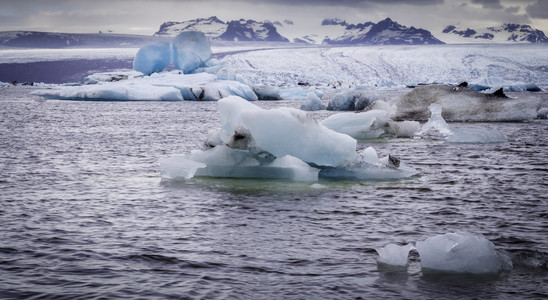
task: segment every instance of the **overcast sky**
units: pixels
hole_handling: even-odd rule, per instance
[[[178,21],[215,16],[225,21],[243,18],[261,21],[267,20],[274,21],[288,19],[295,22],[295,27],[305,29],[310,26],[317,26],[325,18],[339,18],[351,23],[357,23],[369,21],[377,22],[388,17],[403,25],[419,27],[438,33],[447,25],[460,25],[468,27],[483,27],[511,23],[528,24],[548,34],[548,0],[372,0],[231,0],[227,1],[213,0],[159,0],[155,1],[135,0],[2,0],[0,4],[0,31],[17,30],[24,30],[85,33],[111,30],[117,33],[125,33],[151,35],[166,21]]]

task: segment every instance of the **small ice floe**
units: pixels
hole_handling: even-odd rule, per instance
[[[431,104],[429,108],[431,112],[431,116],[428,121],[422,127],[419,134],[423,134],[431,130],[437,131],[443,138],[446,142],[453,143],[495,143],[506,142],[507,140],[506,136],[501,131],[490,129],[459,129],[451,128],[443,118],[442,115],[442,107],[438,104]]]
[[[415,170],[393,158],[379,158],[373,147],[356,154],[357,141],[348,135],[336,132],[307,117],[305,112],[294,108],[263,109],[239,97],[233,96],[219,100],[221,127],[219,131],[210,133],[203,150],[193,150],[190,155],[166,158],[161,161],[163,179],[186,179],[196,176],[246,178],[263,178],[286,179],[298,181],[316,181],[320,177],[339,179],[390,179],[410,177],[417,174]]]
[[[381,248],[375,249],[379,255],[378,262],[381,263],[390,265],[395,266],[406,266],[408,262],[408,257],[411,250],[415,248],[412,244],[408,244],[403,246],[401,246],[394,244],[389,244]]]
[[[379,255],[377,262],[397,266],[403,266],[407,265],[409,252],[413,249],[417,250],[419,255],[422,268],[440,271],[463,273],[472,273],[476,274],[493,273],[511,269],[512,267],[512,261],[510,257],[500,252],[496,251],[494,245],[482,235],[468,232],[457,232],[430,237],[423,241],[417,241],[415,247],[411,244],[400,246],[393,244],[389,244],[381,248],[376,249]]]

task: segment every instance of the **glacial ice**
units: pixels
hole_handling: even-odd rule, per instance
[[[498,130],[476,128],[470,129],[459,129],[451,128],[442,117],[442,107],[438,104],[431,104],[429,108],[431,112],[431,116],[427,123],[425,123],[421,129],[420,134],[423,134],[432,129],[438,131],[445,141],[451,143],[498,143],[507,141],[506,135]]]
[[[449,233],[442,235],[438,235],[416,243],[416,248],[419,254],[423,268],[445,271],[465,273],[493,273],[512,268],[512,264],[511,260],[508,256],[498,252],[494,248],[493,243],[486,239],[483,235],[466,232],[458,232],[456,233]]]
[[[496,90],[502,87],[505,92],[523,92],[527,91],[532,92],[537,92],[541,90],[537,85],[533,83],[511,82],[507,81],[502,78],[498,77],[485,77],[483,78],[479,78],[470,82],[469,87],[477,91],[487,91],[487,92]]]
[[[156,41],[145,45],[139,49],[135,56],[133,63],[133,69],[142,73],[146,75],[149,75],[153,73],[162,71],[170,65],[171,61],[171,43],[168,41]]]
[[[327,106],[327,110],[340,111],[350,111],[355,109],[354,100],[354,94],[355,90],[354,89],[350,89],[345,91],[344,91],[335,95],[330,101]]]
[[[306,117],[305,113],[299,110],[290,108],[281,108],[269,110],[264,110],[257,107],[253,108],[238,109],[239,113],[232,113],[232,107],[242,107],[242,98],[234,97],[228,97],[219,102],[223,132],[220,137],[224,142],[228,142],[226,137],[233,134],[236,128],[235,124],[243,126],[249,130],[257,147],[278,157],[289,155],[297,157],[306,162],[321,166],[337,166],[346,164],[354,160],[356,155],[356,140],[346,135],[335,132]],[[254,105],[248,102],[244,103],[248,104]]]
[[[236,95],[251,101],[257,100],[257,96],[250,87],[239,82],[226,80],[218,80],[215,75],[206,73],[190,74],[182,74],[178,71],[174,70],[169,72],[154,73],[149,76],[135,76],[123,80],[112,82],[99,82],[96,84],[81,86],[60,86],[53,89],[33,91],[32,94],[54,99],[87,100],[128,101],[144,100],[153,101],[170,100],[168,101],[183,100],[191,100],[214,101],[232,95]]]
[[[383,110],[370,110],[365,112],[355,113],[351,112],[334,114],[325,119],[321,123],[323,125],[335,131],[349,135],[356,139],[371,139],[379,137],[386,132],[384,128],[389,120],[389,113]]]
[[[308,118],[304,112],[293,108],[263,109],[248,101],[236,96],[231,96],[218,101],[221,125],[220,130],[210,132],[204,144],[206,149],[192,151],[190,155],[170,157],[161,161],[163,178],[175,180],[190,178],[194,176],[252,178],[275,178],[302,181],[314,181],[321,177],[337,179],[387,179],[404,178],[416,175],[416,171],[392,157],[378,158],[376,151],[372,148],[368,148],[356,154],[356,140],[347,135],[330,130],[314,120]]]
[[[321,102],[321,99],[313,92],[309,92],[305,100],[305,101],[306,102],[301,105],[300,109],[306,111],[312,111],[323,110],[327,107]]]
[[[254,90],[257,95],[259,100],[279,100],[281,99],[280,94],[280,90],[278,87],[265,85],[256,85],[255,87],[254,85]]]
[[[389,244],[381,248],[375,249],[379,255],[378,262],[390,265],[397,266],[403,266],[407,265],[408,261],[408,256],[410,251],[415,248],[412,244],[409,244],[401,246],[394,244]]]
[[[436,84],[437,85],[420,86],[415,88],[409,93],[394,101],[397,108],[394,119],[401,120],[427,120],[430,116],[428,109],[429,105],[433,103],[441,105],[443,109],[443,117],[448,121],[452,122],[483,121],[527,121],[535,119],[540,105],[540,100],[536,98],[528,98],[526,95],[521,98],[515,99],[480,93],[468,87],[461,87],[457,86]]]
[[[172,48],[171,52],[172,56],[171,60],[175,68],[181,70],[186,74],[191,72],[199,67],[204,66],[204,63],[210,59],[212,54],[210,44],[208,39],[202,32],[192,31],[186,31],[181,33],[172,40]]]
[[[537,118],[542,119],[548,119],[548,108],[543,108],[539,109],[539,110],[537,114]]]
[[[395,121],[391,119],[396,109],[395,107],[384,101],[378,100],[369,105],[366,111],[352,112],[345,112],[332,115],[322,121],[322,125],[338,132],[347,134],[357,139],[371,139],[388,136],[399,137],[412,137],[420,130],[420,123],[415,121]]]
[[[422,268],[448,272],[481,274],[486,273],[494,273],[511,269],[513,266],[511,258],[503,253],[496,251],[494,245],[481,234],[466,232],[457,232],[429,237],[423,241],[418,241],[414,247],[412,243],[402,246],[391,244],[376,249],[379,255],[377,262],[397,266],[407,266],[409,252],[415,248],[418,252]]]
[[[323,93],[313,88],[308,89],[304,89],[299,87],[294,87],[296,88],[288,88],[280,89],[279,92],[280,98],[284,99],[285,100],[305,100],[310,92],[314,92],[319,98],[323,98]]]

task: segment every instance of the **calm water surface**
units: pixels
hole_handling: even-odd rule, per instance
[[[182,298],[187,299],[369,299],[392,298],[425,299],[540,299],[548,297],[548,208],[547,121],[539,120],[527,123],[452,124],[457,127],[490,127],[506,132],[509,142],[497,144],[446,144],[438,140],[386,139],[359,143],[359,150],[371,145],[382,155],[393,154],[420,171],[421,176],[399,181],[321,181],[316,184],[260,180],[194,179],[184,182],[161,181],[158,159],[200,148],[209,130],[219,127],[217,104],[212,102],[81,102],[45,100],[28,95],[28,89],[0,88],[0,299]],[[390,243],[404,244],[419,241],[435,235],[457,231],[481,233],[512,258],[514,269],[499,274],[479,275],[440,273],[421,269],[418,257],[412,253],[409,268],[391,268],[377,265],[375,249]],[[259,102],[261,107],[298,106],[296,102]],[[323,112],[311,116],[321,118],[328,113]]]

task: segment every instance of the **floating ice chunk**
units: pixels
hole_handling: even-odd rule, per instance
[[[409,253],[414,247],[411,243],[403,246],[399,246],[395,244],[389,244],[381,248],[375,249],[379,255],[378,262],[390,265],[397,266],[403,266],[407,265],[408,261],[408,257]]]
[[[507,81],[502,78],[498,77],[485,77],[472,81],[469,86],[473,89],[478,91],[489,90],[496,90],[502,87],[504,91],[521,92],[527,91],[532,92],[537,92],[541,90],[537,85],[533,83],[511,82]]]
[[[180,178],[188,178],[189,174],[200,176],[248,178],[281,178],[302,181],[316,181],[319,176],[338,179],[386,179],[403,178],[415,175],[416,171],[406,166],[393,157],[379,159],[374,149],[368,147],[358,155],[356,151],[357,141],[349,136],[335,132],[308,118],[304,112],[291,108],[284,108],[265,110],[237,96],[230,96],[219,101],[221,128],[218,133],[210,132],[205,143],[208,150],[195,150],[187,157],[183,157],[181,164],[186,171],[181,172]],[[205,166],[188,165],[187,160],[204,164]]]
[[[337,94],[332,98],[328,104],[327,109],[327,110],[338,111],[351,111],[355,109],[354,98],[355,89],[350,89]]]
[[[238,96],[245,99],[249,101],[254,101],[258,99],[257,96],[249,86],[236,81],[223,80],[210,83],[202,87],[203,94],[199,100],[212,101],[216,101],[225,97],[233,95]]]
[[[354,113],[351,112],[347,113],[340,113],[332,115],[322,121],[321,124],[335,131],[349,135],[357,139],[371,139],[380,137],[385,131],[384,127],[388,124],[389,118],[387,112],[382,110],[371,110],[366,112]]]
[[[442,116],[442,107],[438,104],[431,104],[430,106],[431,116],[427,123],[424,124],[420,133],[424,133],[432,129],[437,130],[446,142],[453,143],[498,143],[507,141],[506,135],[498,130],[484,129],[469,129],[463,130],[451,128],[445,121]]]
[[[216,74],[218,79],[220,80],[224,80],[237,81],[243,84],[248,86],[252,86],[251,82],[246,79],[241,75],[240,74],[236,74],[233,70],[226,67],[222,67]]]
[[[202,32],[192,31],[186,31],[181,33],[172,40],[172,62],[175,67],[185,73],[189,73],[198,68],[204,65],[204,63],[210,59],[212,54],[210,44],[208,39]]]
[[[449,233],[428,238],[426,240],[417,242],[416,247],[420,257],[422,267],[425,268],[446,271],[468,273],[492,273],[501,271],[512,267],[511,259],[507,256],[496,251],[493,244],[482,235],[465,232],[460,232],[456,233]]]
[[[400,122],[389,120],[388,124],[389,126],[387,132],[397,137],[413,137],[420,130],[421,126],[419,122],[417,121],[398,121]]]
[[[285,100],[305,100],[310,92],[314,92],[319,98],[322,98],[323,94],[319,91],[312,88],[310,89],[305,89],[297,87],[296,88],[292,88],[280,89],[280,97]]]
[[[540,119],[548,119],[548,108],[541,108],[538,112],[537,117]]]
[[[393,118],[397,120],[427,120],[430,115],[428,109],[429,105],[434,103],[439,104],[443,107],[443,115],[446,120],[451,122],[458,121],[525,121],[535,119],[540,105],[540,99],[529,97],[525,94],[517,98],[508,98],[502,95],[483,94],[467,87],[454,86],[448,85],[429,85],[417,87],[407,94],[394,102],[397,106],[397,111]]]
[[[138,50],[133,62],[133,69],[142,73],[146,75],[149,75],[153,73],[162,71],[170,65],[171,59],[171,43],[168,41],[156,41],[147,44]]]
[[[326,106],[322,104],[321,99],[313,92],[309,92],[306,98],[305,103],[302,104],[300,108],[301,110],[310,111],[323,110],[327,107]]]
[[[259,100],[279,100],[281,99],[280,94],[280,90],[278,87],[265,85],[254,86],[254,90],[257,95]]]
[[[175,101],[184,100],[179,90],[173,87],[165,86],[154,86],[138,85],[115,82],[114,83],[79,86],[72,86],[62,87],[58,89],[42,90],[33,91],[32,94],[41,96],[46,98],[70,100],[96,100],[119,101]]]

